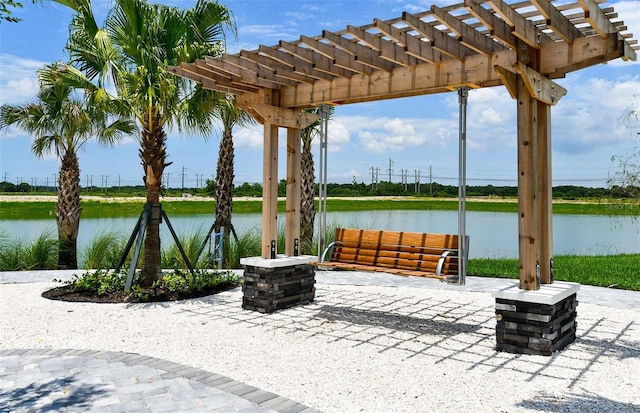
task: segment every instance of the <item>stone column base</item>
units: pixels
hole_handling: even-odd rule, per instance
[[[491,293],[496,299],[496,317],[497,321],[496,330],[497,350],[512,353],[550,356],[555,350],[561,350],[574,341],[576,336],[576,321],[577,293],[580,284],[564,282],[556,282],[552,284],[542,285],[540,289],[535,291],[521,290],[517,284]]]
[[[244,267],[243,299],[242,308],[265,313],[270,313],[287,308],[312,302],[315,296],[315,267],[306,263],[316,260],[316,256],[300,256],[296,257],[279,257],[275,259],[266,259],[253,257],[241,259],[241,263]]]

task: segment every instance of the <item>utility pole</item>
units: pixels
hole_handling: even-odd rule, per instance
[[[407,182],[408,170],[406,169],[401,169],[401,182],[404,186],[404,191],[407,191]]]
[[[392,175],[393,171],[392,167],[394,163],[390,157],[389,160],[389,167],[387,171],[388,171],[389,177],[389,183],[391,183],[392,179]]]
[[[2,182],[8,182],[8,174],[5,170],[4,177],[4,181]]]
[[[185,170],[186,172],[186,168],[183,165],[182,169],[182,173],[180,174],[182,178],[182,192],[184,195],[184,179],[186,175]]]
[[[92,191],[93,183],[93,176],[95,175],[90,175],[90,192]]]
[[[420,185],[421,171],[419,170],[414,170],[415,178],[415,193],[420,193]]]
[[[429,188],[430,196],[432,196],[432,165],[430,165],[429,168]]]
[[[371,187],[372,191],[374,189],[375,177],[375,172],[376,168],[374,167],[370,167],[371,173]]]

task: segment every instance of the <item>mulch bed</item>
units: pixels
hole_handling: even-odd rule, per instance
[[[198,298],[238,288],[238,284],[232,283],[226,283],[211,289],[195,292],[173,292],[148,290],[149,296],[149,300],[142,300],[136,293],[132,292],[126,293],[122,291],[100,295],[93,292],[73,291],[72,286],[68,285],[57,287],[42,293],[42,297],[50,299],[71,302],[111,303],[135,303],[162,302]]]

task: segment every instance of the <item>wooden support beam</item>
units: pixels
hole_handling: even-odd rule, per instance
[[[326,30],[323,30],[322,37],[337,46],[352,54],[357,61],[373,68],[389,72],[394,69],[397,65],[389,61],[380,58],[376,51],[354,41]]]
[[[527,88],[528,88],[530,95],[539,101],[549,105],[556,105],[561,98],[567,93],[567,90],[558,84],[552,81],[547,77],[528,67],[521,63],[517,63],[515,67],[517,73],[521,75]]]
[[[282,86],[294,86],[299,83],[289,79],[279,78],[275,76],[275,71],[260,65],[254,62],[240,57],[236,55],[225,55],[224,60],[205,57],[205,61],[207,65],[220,71],[241,77],[247,83],[254,83],[260,86],[270,88],[278,88]]]
[[[617,33],[617,31],[609,19],[598,5],[595,0],[578,0],[578,3],[585,13],[585,18],[602,38],[606,38],[613,33]]]
[[[294,72],[317,79],[333,80],[336,76],[316,69],[314,65],[289,53],[281,51],[276,48],[261,45],[259,48],[260,53],[266,55],[279,63],[289,67]]]
[[[363,29],[350,25],[348,25],[346,31],[355,38],[362,42],[367,44],[379,53],[380,58],[399,65],[410,67],[417,65],[419,62],[417,58],[405,52],[405,48],[399,44],[388,40],[383,39],[380,35],[374,35]]]
[[[328,58],[325,56],[309,48],[302,47],[290,42],[280,41],[278,46],[301,59],[311,63],[318,70],[340,77],[350,78],[355,72],[351,71],[335,66],[333,60]]]
[[[516,47],[517,43],[516,37],[513,35],[512,28],[501,19],[495,16],[493,12],[483,7],[481,2],[477,0],[465,0],[464,4],[466,9],[486,27],[490,30],[491,35],[502,42],[511,47]]]
[[[539,219],[537,240],[539,241],[540,284],[550,284],[554,282],[553,265],[553,241],[552,208],[552,155],[551,132],[551,106],[538,100],[537,105],[537,157],[538,187],[536,193],[536,197],[538,204],[538,215]]]
[[[474,51],[461,44],[458,39],[448,35],[423,21],[416,16],[407,12],[403,12],[402,17],[402,21],[423,36],[429,39],[433,48],[447,55],[457,59],[463,59],[468,56],[475,54]]]
[[[289,67],[274,60],[267,56],[259,54],[260,53],[254,51],[240,50],[240,57],[273,70],[274,75],[281,78],[290,79],[299,82],[312,83],[318,80],[309,75],[296,72]]]
[[[343,104],[421,95],[446,91],[457,85],[474,85],[484,87],[501,85],[502,81],[493,68],[496,65],[507,67],[512,67],[517,58],[514,50],[506,50],[489,57],[478,54],[469,57],[464,60],[452,59],[446,59],[437,65],[425,63],[412,68],[408,68],[400,66],[390,73],[379,71],[373,76],[355,76],[350,79],[337,79],[331,82],[319,81],[312,85],[301,84],[294,88],[281,88],[281,105],[285,107],[311,107],[322,103]]]
[[[256,102],[255,99],[251,99],[245,95],[237,96],[236,102],[239,107],[249,113],[261,123],[266,124],[276,125],[280,127],[295,128],[304,129],[319,119],[319,115],[302,111],[298,109],[290,109],[269,104]]]
[[[443,60],[442,53],[436,50],[427,42],[423,41],[417,36],[413,36],[389,23],[378,19],[374,19],[374,27],[384,34],[392,39],[404,47],[407,54],[413,56],[422,61],[438,64]]]
[[[612,33],[606,38],[596,37],[580,38],[575,40],[573,44],[567,44],[563,42],[556,42],[544,45],[541,50],[540,55],[540,67],[539,72],[544,74],[551,78],[563,77],[567,73],[613,60],[619,57],[635,60],[637,55],[624,40],[620,39],[617,33]]]
[[[301,212],[300,208],[301,188],[300,175],[301,177],[301,129],[287,128],[287,151],[286,206],[285,252],[286,256],[293,256],[299,254]]]
[[[517,75],[506,68],[501,66],[496,65],[494,68],[496,72],[501,79],[506,88],[510,95],[513,99],[517,99]]]
[[[431,6],[431,11],[434,17],[452,31],[457,34],[462,44],[477,52],[488,56],[492,55],[497,48],[498,44],[488,36],[472,28],[451,14],[446,12],[442,8],[435,6]]]
[[[559,36],[567,43],[573,43],[574,40],[583,36],[579,29],[548,0],[529,0],[544,17],[547,21],[547,25]]]
[[[530,46],[537,48],[544,44],[552,42],[551,38],[540,30],[532,23],[519,13],[511,6],[502,0],[488,0],[488,2],[496,13],[512,28],[514,35]]]
[[[200,74],[195,71],[195,67],[191,67],[188,69],[183,67],[169,66],[168,69],[169,72],[192,80],[202,85],[203,88],[210,90],[219,91],[225,93],[242,93],[255,91],[255,89],[239,86],[236,87],[228,82],[222,82],[218,83],[207,76]]]
[[[520,289],[527,290],[539,290],[539,258],[538,221],[539,209],[536,198],[538,173],[537,156],[537,101],[531,97],[522,77],[518,75],[517,79],[518,161],[518,204],[519,214],[518,221],[519,243],[519,271]]]
[[[319,53],[332,60],[337,67],[363,74],[371,74],[375,71],[372,67],[365,65],[361,62],[357,61],[354,56],[341,49],[339,49],[334,46],[306,36],[301,36],[300,41],[318,53]]]
[[[275,258],[275,251],[277,251],[277,216],[278,194],[278,127],[265,122],[264,127],[263,177],[263,192],[262,215],[262,243],[261,256],[266,259]]]

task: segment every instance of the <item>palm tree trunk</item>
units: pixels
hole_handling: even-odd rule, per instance
[[[145,127],[142,133],[142,137],[140,155],[145,173],[144,179],[147,192],[146,201],[151,207],[151,216],[147,225],[143,257],[143,265],[139,282],[140,286],[144,288],[150,287],[153,282],[162,278],[161,250],[160,228],[161,216],[160,191],[164,168],[171,164],[165,162],[167,157],[165,144],[166,140],[166,134],[160,126],[157,117],[152,122],[150,127]]]
[[[314,165],[313,156],[311,150],[311,133],[302,134],[303,144],[301,158],[301,231],[300,235],[301,241],[301,252],[304,254],[311,254],[314,228],[315,212],[315,190]]]
[[[58,269],[77,269],[77,238],[78,234],[81,208],[80,205],[80,175],[78,159],[74,151],[67,151],[63,156],[61,160],[61,165],[59,173],[58,192],[58,198],[56,208],[56,220],[58,231],[59,246],[58,251]]]
[[[216,218],[214,226],[216,232],[220,232],[222,226],[224,228],[223,246],[229,245],[231,231],[235,234],[232,224],[233,193],[234,169],[234,148],[231,128],[225,128],[219,150],[216,175],[216,197],[215,210]],[[228,262],[224,262],[223,266],[228,269]],[[224,254],[225,260],[226,261],[228,254]]]

